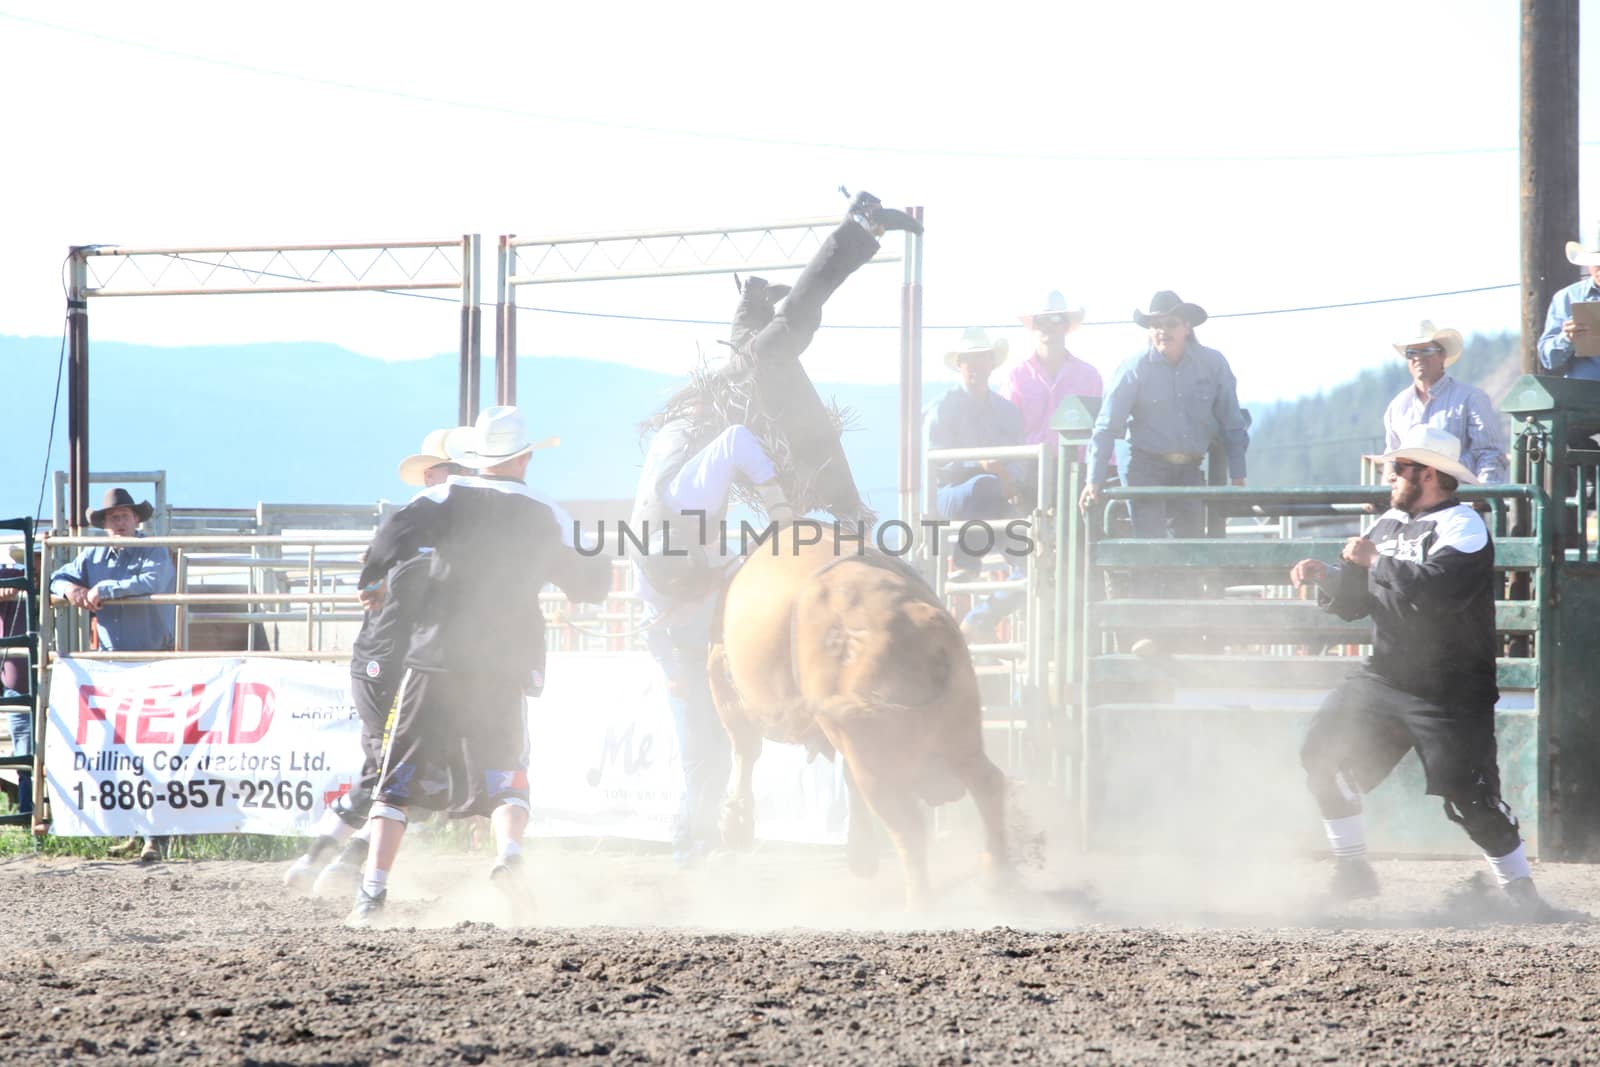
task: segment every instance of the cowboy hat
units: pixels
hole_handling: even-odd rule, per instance
[[[1082,306],[1070,305],[1060,290],[1053,290],[1046,296],[1044,309],[1020,315],[1018,320],[1028,329],[1033,329],[1035,320],[1053,318],[1067,320],[1069,330],[1081,324],[1086,311]]]
[[[1444,349],[1444,365],[1448,367],[1458,360],[1463,350],[1463,338],[1459,331],[1449,328],[1436,328],[1431,320],[1424,320],[1419,324],[1415,336],[1406,340],[1393,342],[1394,349],[1404,358],[1407,348],[1436,343]]]
[[[1152,319],[1168,315],[1176,315],[1186,321],[1191,328],[1204,323],[1208,317],[1207,312],[1197,304],[1185,302],[1173,291],[1162,290],[1155,293],[1150,300],[1148,312],[1142,312],[1136,308],[1133,313],[1133,321],[1142,328],[1148,328]]]
[[[1387,462],[1397,459],[1410,460],[1454,477],[1461,484],[1478,484],[1478,478],[1459,461],[1461,442],[1456,435],[1425,422],[1408,428],[1402,435],[1399,447],[1385,453],[1382,458]]]
[[[560,443],[558,437],[551,437],[530,444],[524,417],[518,408],[508,405],[497,405],[484,410],[471,427],[458,427],[449,431],[445,437],[444,448],[450,461],[475,469],[494,467],[536,450],[555,446]]]
[[[147,501],[136,504],[131,494],[124,488],[119,487],[106,490],[100,509],[86,509],[89,524],[96,528],[104,528],[104,518],[108,512],[118,507],[127,507],[133,510],[141,523],[149,520],[153,512],[153,506]]]
[[[946,366],[952,370],[958,370],[961,358],[987,353],[993,356],[993,366],[998,366],[1005,361],[1009,349],[1008,342],[1003,338],[991,340],[983,326],[971,326],[964,331],[958,348],[947,352],[944,357]]]
[[[445,440],[452,431],[448,428],[431,430],[423,440],[418,453],[408,457],[400,463],[398,470],[401,481],[410,485],[421,486],[426,484],[424,476],[427,470],[439,464],[453,462],[445,449]]]
[[[1567,257],[1574,265],[1585,266],[1600,265],[1600,224],[1596,224],[1593,240],[1587,245],[1580,241],[1570,241],[1566,243],[1565,249]]]
[[[19,564],[26,564],[26,558],[25,545],[18,543],[13,543],[8,546],[8,554],[12,561]]]

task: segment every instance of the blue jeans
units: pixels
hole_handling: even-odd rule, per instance
[[[1180,500],[1141,500],[1129,501],[1134,537],[1143,539],[1182,538],[1197,538],[1205,536],[1205,511],[1203,502],[1193,498]],[[1147,452],[1133,450],[1124,478],[1127,486],[1204,486],[1205,479],[1198,465],[1174,464]],[[1145,573],[1135,575],[1134,588],[1137,595],[1148,597],[1178,597],[1195,595],[1197,583],[1183,575],[1163,576]]]
[[[731,744],[712,700],[706,667],[711,624],[717,598],[713,596],[671,607],[667,618],[646,631],[646,646],[663,670],[668,686],[668,699],[678,743],[686,793],[672,834],[674,856],[685,861],[720,844],[719,815],[732,767]]]
[[[939,516],[957,523],[979,519],[992,520],[1013,515],[1016,509],[1004,496],[1000,479],[996,475],[980,473],[958,483],[937,488],[936,505]],[[963,621],[978,627],[989,628],[1023,605],[1023,595],[1016,592],[1000,592],[987,597],[976,597],[974,606]],[[958,540],[953,553],[956,568],[967,575],[974,576],[981,570],[981,559],[963,551]],[[1021,569],[1013,564],[1008,571],[1008,578],[1021,578]]]
[[[32,714],[26,711],[11,711],[7,713],[12,741],[12,754],[16,756],[32,755]],[[21,814],[32,814],[32,772],[18,770],[18,809]],[[6,690],[2,696],[7,699],[21,696],[15,690]]]

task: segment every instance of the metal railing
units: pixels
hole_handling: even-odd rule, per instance
[[[923,529],[929,521],[947,522],[924,547],[924,564],[937,594],[953,613],[952,598],[989,596],[1008,593],[1022,594],[1023,602],[1012,615],[1007,640],[968,644],[984,696],[985,724],[1003,732],[1007,770],[1019,777],[1036,777],[1045,767],[1041,760],[1047,704],[1044,698],[1049,668],[1050,611],[1054,585],[1047,553],[1054,540],[1048,529],[1054,519],[1053,489],[1056,457],[1053,446],[1044,443],[926,450],[921,481],[925,491]],[[946,521],[937,502],[940,470],[948,463],[974,464],[992,461],[1028,467],[1032,478],[1032,500],[1023,501],[1016,513]],[[1018,520],[1027,522],[1035,549],[1019,556],[1005,555],[1006,538],[996,538],[980,567],[1006,566],[1007,578],[951,580],[947,562],[961,547],[961,532],[966,522],[977,523],[993,533]],[[1020,570],[1020,577],[1010,577],[1013,569]]]
[[[57,597],[41,598],[41,627],[49,654],[108,660],[152,660],[244,655],[333,661],[349,657],[351,644],[362,617],[355,583],[371,533],[310,532],[299,534],[178,535],[130,538],[71,536],[51,537],[44,541],[48,574],[80,549],[93,546],[163,548],[172,552],[175,575],[174,592],[119,599],[107,606],[111,611],[126,605],[170,605],[174,610],[174,642],[171,651],[114,651],[93,649],[88,638],[87,613]],[[551,626],[549,640],[553,648],[622,650],[639,647],[642,605],[631,586],[632,569],[624,560],[614,562],[613,592],[604,605],[571,605],[560,592],[546,589],[539,600]],[[194,640],[198,627],[244,626],[227,647],[209,647],[216,642]],[[261,647],[259,627],[267,636],[267,647]],[[269,577],[277,589],[265,589]]]

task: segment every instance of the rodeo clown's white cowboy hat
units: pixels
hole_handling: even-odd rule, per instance
[[[945,365],[952,370],[958,370],[960,361],[965,358],[986,353],[992,356],[992,367],[996,367],[1005,362],[1009,349],[1008,342],[1003,338],[992,341],[982,326],[971,326],[966,329],[957,348],[947,352],[944,357]]]
[[[1449,367],[1459,359],[1463,349],[1463,338],[1459,331],[1449,328],[1437,329],[1431,320],[1423,320],[1417,328],[1416,336],[1392,343],[1397,353],[1404,357],[1408,348],[1437,343],[1444,351],[1444,366]]]
[[[1036,320],[1056,319],[1065,321],[1069,331],[1080,325],[1085,316],[1085,309],[1080,305],[1071,305],[1059,290],[1054,290],[1047,294],[1043,309],[1020,315],[1019,320],[1026,329],[1034,330]]]
[[[1397,459],[1407,460],[1427,466],[1453,477],[1462,484],[1478,484],[1478,478],[1460,462],[1460,440],[1456,435],[1428,424],[1424,423],[1409,427],[1402,435],[1399,447],[1382,455],[1386,463]]]
[[[496,466],[536,450],[559,445],[559,437],[549,437],[535,443],[529,441],[524,417],[518,408],[508,405],[499,405],[483,410],[472,427],[458,427],[448,432],[444,444],[449,460],[473,469],[482,469]]]
[[[425,485],[425,472],[438,464],[453,462],[445,449],[445,440],[452,431],[449,427],[434,430],[428,433],[423,440],[418,453],[408,457],[400,463],[398,470],[401,481],[408,485],[419,486]]]
[[[1597,224],[1590,242],[1586,244],[1580,241],[1570,241],[1566,243],[1565,249],[1567,257],[1574,265],[1585,266],[1600,265],[1600,224]]]

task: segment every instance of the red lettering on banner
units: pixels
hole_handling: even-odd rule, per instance
[[[171,744],[174,735],[166,729],[156,730],[152,723],[161,720],[170,720],[176,713],[177,709],[169,705],[164,706],[157,703],[157,698],[153,694],[145,698],[143,710],[136,720],[134,739],[137,744]]]
[[[78,689],[78,717],[74,743],[81,745],[86,741],[88,723],[95,721],[108,722],[104,706],[94,703],[95,698],[112,696],[112,692],[87,685],[80,685]],[[113,739],[115,743],[121,743],[123,739],[120,730],[113,723]]]
[[[186,734],[186,740],[200,714],[200,698],[206,689],[203,683],[186,686],[162,685],[126,689],[103,688],[87,685],[79,686],[79,707],[75,740],[78,745],[86,742],[89,723],[98,721],[110,723],[112,730],[112,744],[125,745],[129,739],[129,718],[133,719],[132,738],[136,743],[149,744],[172,743],[173,735],[159,725],[181,714],[190,720],[190,729]],[[183,707],[191,697],[193,704]]]
[[[271,687],[263,683],[252,682],[234,684],[227,742],[235,744],[252,744],[264,737],[274,716],[275,694]],[[257,719],[253,727],[246,729],[244,723],[246,713],[253,710],[257,713]]]
[[[202,715],[200,705],[198,701],[187,716],[181,742],[185,745],[198,745],[204,743],[220,743],[224,737],[220,729],[201,730],[201,721]]]

